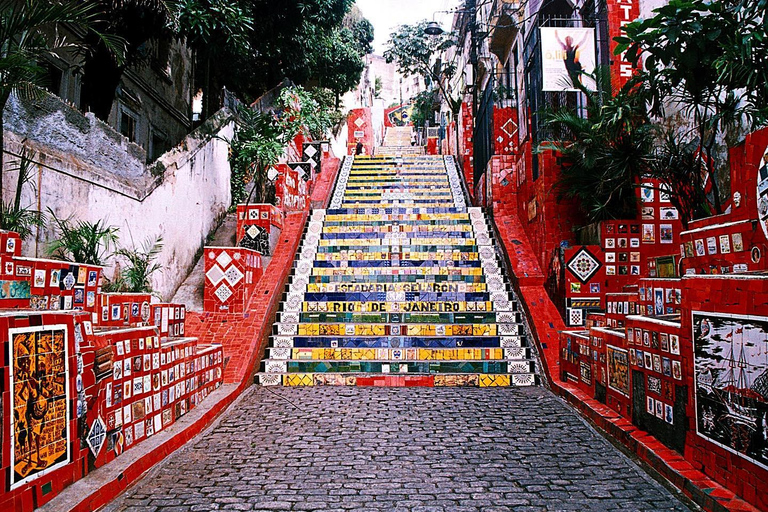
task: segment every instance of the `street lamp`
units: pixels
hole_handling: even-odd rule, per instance
[[[425,34],[432,36],[436,36],[440,35],[444,33],[444,31],[437,22],[433,20],[433,21],[429,22],[424,30]]]

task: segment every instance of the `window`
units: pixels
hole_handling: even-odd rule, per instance
[[[63,76],[63,71],[56,66],[49,62],[42,62],[39,66],[45,70],[43,84],[46,90],[57,96],[61,95],[61,87]]]
[[[131,114],[122,108],[120,112],[119,126],[119,130],[121,134],[127,138],[132,142],[136,142],[136,118]]]
[[[149,142],[149,148],[147,152],[147,158],[149,162],[154,161],[170,149],[167,136],[163,132],[153,128],[151,131]]]

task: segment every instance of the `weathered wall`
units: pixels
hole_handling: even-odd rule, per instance
[[[107,224],[119,227],[120,245],[127,247],[139,246],[147,238],[163,237],[164,247],[158,259],[164,270],[153,278],[154,289],[164,298],[170,298],[186,276],[206,238],[231,203],[227,140],[233,136],[233,124],[227,111],[222,110],[147,169],[143,164],[143,152],[104,124],[89,117],[77,117],[77,112],[62,104],[62,109],[49,109],[42,118],[26,126],[21,135],[6,131],[6,150],[17,155],[26,136],[30,138],[23,143],[34,151],[36,165],[34,186],[24,190],[24,203],[45,212],[49,207],[59,217],[69,217],[94,222],[103,219]],[[24,243],[25,255],[43,257],[47,255],[46,248],[56,234],[51,222]],[[4,197],[8,200],[12,197],[16,173],[6,170]]]

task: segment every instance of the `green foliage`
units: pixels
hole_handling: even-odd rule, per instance
[[[381,92],[383,88],[383,83],[381,77],[376,76],[374,82],[374,95],[376,98],[380,98]]]
[[[116,275],[110,283],[109,291],[136,293],[153,293],[150,277],[162,269],[161,265],[155,262],[163,247],[163,238],[159,236],[154,239],[148,238],[143,242],[141,247],[132,249],[122,248],[116,251],[115,254],[124,258],[127,263],[116,271]]]
[[[256,22],[249,37],[251,50],[247,56],[231,56],[217,63],[219,73],[228,87],[248,99],[255,98],[286,78],[295,84],[328,88],[340,95],[357,85],[362,69],[363,56],[369,51],[372,40],[372,26],[353,5],[353,0],[307,0],[300,2],[276,2],[272,0],[240,0],[239,3]]]
[[[714,2],[706,0],[672,0],[667,4],[654,10],[653,18],[634,22],[625,27],[626,35],[617,38],[616,54],[626,51],[627,60],[639,64],[642,55],[645,59],[645,88],[655,113],[662,113],[664,99],[670,98],[681,101],[684,105],[713,110],[707,115],[714,120],[725,113],[720,110],[728,101],[740,104],[738,115],[745,115],[758,126],[768,122],[768,68],[765,64],[765,56],[768,52],[768,26],[765,21],[767,0],[729,0]]]
[[[185,38],[190,45],[195,48],[211,47],[215,50],[220,50],[224,48],[233,53],[247,54],[250,49],[250,41],[249,37],[253,29],[253,19],[239,3],[226,0],[177,0],[170,2],[172,13],[169,23],[174,33],[179,37]]]
[[[330,89],[340,95],[356,87],[360,80],[364,66],[361,49],[352,31],[346,28],[338,28],[319,37],[311,53],[314,60],[313,64],[319,85]]]
[[[21,196],[25,185],[34,186],[31,166],[32,162],[30,154],[26,148],[23,149],[19,159],[14,165],[12,169],[18,172],[16,188],[14,199],[12,202],[0,201],[0,229],[17,232],[23,240],[29,237],[35,227],[42,227],[45,223],[45,216],[40,212],[32,208],[21,206]]]
[[[713,214],[709,200],[705,191],[704,175],[700,159],[700,153],[698,141],[689,139],[682,139],[674,128],[662,128],[654,152],[654,157],[650,174],[668,185],[670,200],[680,213],[680,218],[685,228],[690,220],[705,217]]]
[[[561,154],[563,161],[561,177],[558,185],[561,197],[577,199],[589,222],[609,219],[633,217],[636,211],[635,180],[650,171],[652,162],[653,130],[649,122],[642,96],[632,93],[631,87],[627,87],[612,96],[609,73],[599,69],[595,75],[597,90],[593,92],[585,90],[587,101],[586,117],[577,111],[566,109],[545,113],[547,126],[559,135],[557,141],[543,143],[537,151],[553,150]]]
[[[49,214],[56,224],[59,238],[53,241],[48,249],[49,254],[54,258],[87,264],[104,265],[111,256],[110,250],[116,247],[118,228],[113,226],[107,226],[103,219],[94,223],[80,220],[59,219],[49,207]]]
[[[269,202],[270,185],[267,176],[267,170],[277,162],[295,136],[303,131],[316,140],[324,138],[328,130],[337,120],[328,103],[334,101],[328,91],[320,89],[308,91],[300,86],[284,88],[275,102],[280,114],[264,113],[245,107],[238,110],[238,119],[235,137],[230,142],[231,187],[233,204],[238,204],[247,198],[247,184],[252,183],[252,196],[248,199],[257,202]]]
[[[436,95],[434,89],[429,89],[418,93],[414,99],[414,106],[411,118],[412,126],[419,127],[425,126],[429,120],[433,119],[433,115],[436,105]]]
[[[655,10],[652,18],[631,23],[625,27],[626,35],[618,38],[617,54],[624,51],[631,62],[638,63],[644,58],[645,64],[638,83],[638,92],[644,96],[654,115],[663,116],[665,107],[670,104],[682,107],[682,112],[692,120],[690,131],[678,130],[675,152],[671,150],[669,134],[665,134],[663,146],[672,152],[666,156],[677,162],[681,161],[680,149],[692,144],[700,149],[694,153],[696,171],[687,171],[690,176],[699,176],[704,168],[712,177],[714,211],[720,214],[722,198],[727,196],[728,152],[718,147],[720,140],[736,140],[745,128],[744,121],[752,128],[768,123],[768,66],[764,63],[768,49],[768,26],[765,21],[766,0],[727,0],[716,2],[701,0],[673,0]],[[702,191],[693,192],[693,202],[699,202]],[[690,213],[702,212],[701,208],[690,206]],[[701,179],[695,178],[694,186],[704,185]]]
[[[387,62],[396,64],[400,72],[404,75],[421,75],[428,84],[437,79],[433,71],[434,57],[456,44],[455,37],[453,33],[444,33],[438,36],[429,36],[424,32],[429,21],[423,20],[415,24],[399,26],[390,36],[384,56]]]
[[[247,195],[246,185],[252,182],[255,195],[254,202],[264,202],[266,193],[266,169],[275,164],[284,151],[289,139],[274,115],[253,110],[247,107],[239,109],[237,127],[235,137],[230,142],[231,190],[232,204],[238,204],[244,201]]]
[[[436,66],[435,58],[449,48],[457,44],[454,33],[446,33],[436,36],[430,36],[424,32],[429,21],[423,20],[413,25],[401,25],[395,32],[391,33],[384,56],[387,62],[396,64],[400,73],[404,75],[418,75],[423,77],[427,85],[438,88],[449,105],[455,115],[459,110],[461,105],[461,99],[450,95],[444,84],[444,79],[450,80],[455,72],[455,66],[445,63]]]
[[[328,109],[322,108],[317,98],[321,98],[323,93],[313,93],[300,86],[294,86],[282,90],[275,105],[282,110],[279,120],[288,141],[294,137],[304,128],[313,139],[325,138],[328,129],[333,125]]]

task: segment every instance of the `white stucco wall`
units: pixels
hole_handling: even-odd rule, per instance
[[[221,111],[198,130],[185,139],[181,145],[161,157],[162,166],[151,166],[139,176],[128,177],[92,165],[50,146],[27,140],[25,145],[35,151],[36,173],[34,189],[26,188],[23,202],[45,212],[50,207],[60,219],[69,217],[93,222],[102,219],[108,224],[119,227],[120,245],[127,247],[138,247],[147,239],[162,235],[164,247],[158,259],[164,270],[153,277],[154,290],[164,299],[169,299],[186,276],[207,236],[226,212],[231,202],[227,139],[232,138],[234,126],[226,111]],[[50,221],[47,226],[24,242],[23,253],[28,256],[47,257],[47,244],[57,235]],[[6,131],[6,150],[17,154],[22,141],[19,136]],[[16,172],[6,172],[4,197],[7,201],[12,198]],[[110,268],[105,274],[113,275]]]

